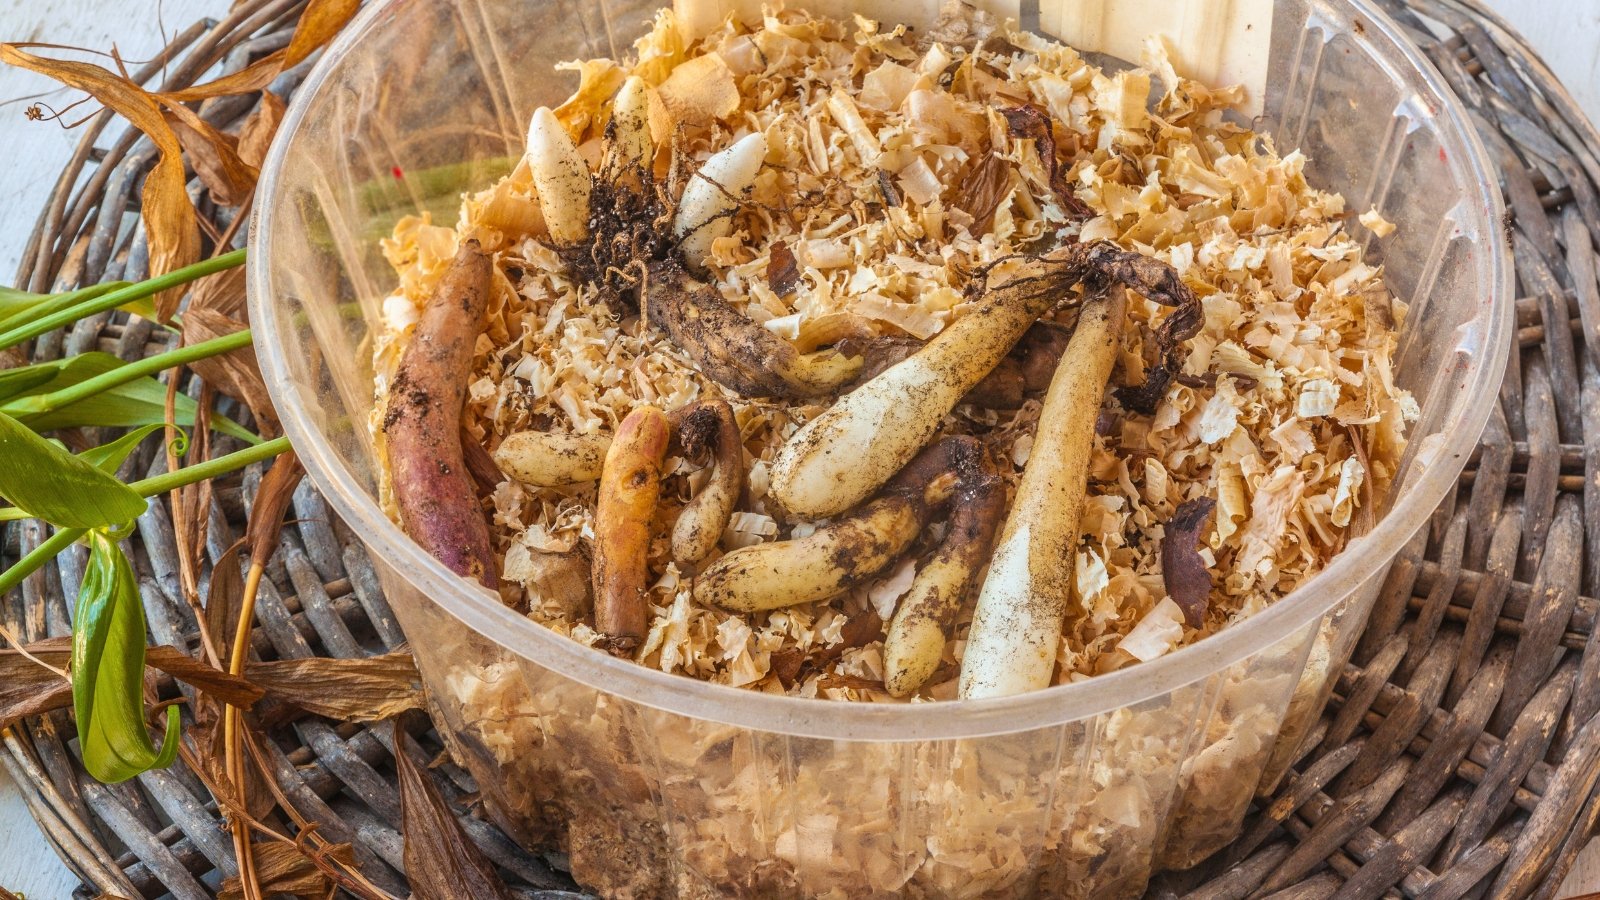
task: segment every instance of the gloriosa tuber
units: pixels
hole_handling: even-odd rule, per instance
[[[963,698],[1003,696],[1048,687],[1052,677],[1072,583],[1081,512],[1086,492],[1088,464],[1105,388],[1114,368],[1127,303],[1125,292],[1119,285],[1105,298],[1086,305],[1045,398],[1031,453],[981,590],[962,662],[959,691]]]

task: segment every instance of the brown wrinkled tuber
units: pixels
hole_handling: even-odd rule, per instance
[[[974,437],[949,437],[926,449],[890,481],[876,498],[855,512],[804,537],[740,548],[719,559],[695,581],[694,592],[697,601],[742,612],[772,609],[829,598],[882,571],[901,556],[962,483],[982,473],[983,449]]]
[[[655,406],[639,406],[622,420],[605,458],[594,522],[594,546],[592,576],[595,599],[595,629],[604,636],[606,649],[619,656],[629,656],[644,638],[648,628],[645,592],[648,586],[647,554],[651,537],[651,527],[659,498],[661,470],[671,438],[667,417]]]
[[[693,278],[671,261],[651,265],[642,302],[648,321],[665,332],[675,345],[684,350],[705,375],[743,397],[812,398],[834,393],[854,379],[862,366],[862,358],[827,349],[803,355],[791,344],[729,305],[713,287]]]
[[[672,558],[681,565],[695,565],[711,554],[728,524],[745,484],[744,452],[739,428],[732,409],[726,401],[714,400],[695,404],[673,415],[674,430],[685,455],[693,459],[709,455],[710,479],[682,510],[671,533]]]
[[[960,485],[950,505],[953,510],[945,537],[935,555],[916,575],[909,590],[896,609],[884,647],[885,687],[892,696],[907,697],[923,685],[937,668],[941,660],[950,623],[988,560],[997,529],[1004,517],[1007,496],[1004,484],[998,477],[987,473],[970,478]]]
[[[383,425],[395,498],[403,528],[417,543],[454,572],[496,590],[498,577],[489,531],[464,454],[460,424],[473,357],[473,348],[487,304],[492,263],[475,240],[465,241],[422,312],[411,342],[402,354],[391,388]]]

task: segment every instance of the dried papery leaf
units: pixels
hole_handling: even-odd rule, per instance
[[[1048,177],[1050,186],[1070,214],[1079,219],[1093,218],[1094,211],[1077,197],[1068,178],[1068,170],[1058,165],[1052,120],[1048,115],[1032,105],[1002,109],[1001,113],[1007,122],[1009,134],[1013,137],[1033,140],[1039,157]]]
[[[255,871],[261,895],[268,896],[286,894],[302,897],[327,897],[333,883],[296,844],[275,842],[257,842],[254,847]],[[354,852],[349,844],[335,844],[323,849],[322,852],[344,865],[354,866]],[[230,877],[224,880],[218,900],[242,900],[246,896],[238,877]]]
[[[72,706],[71,683],[59,673],[43,667],[37,662],[14,650],[0,651],[0,727],[7,727],[25,717]],[[43,661],[62,667],[66,666],[70,650],[69,638],[55,639],[55,646],[48,648],[35,644],[29,646],[29,652]]]
[[[1216,506],[1216,501],[1208,496],[1187,501],[1180,505],[1166,526],[1161,545],[1163,583],[1167,592],[1183,611],[1188,626],[1196,628],[1203,626],[1212,585],[1211,576],[1198,550],[1199,542]]]
[[[219,131],[183,104],[171,104],[164,113],[197,176],[210,193],[212,200],[222,206],[231,207],[240,205],[253,193],[259,174],[258,168],[244,162],[237,153],[237,138]]]
[[[251,512],[245,539],[250,551],[252,565],[264,566],[275,551],[284,513],[291,501],[293,493],[304,475],[304,470],[294,453],[290,452],[278,457],[261,481],[256,500]]]
[[[991,153],[980,164],[967,185],[963,188],[962,197],[958,205],[973,217],[972,233],[981,235],[990,231],[996,210],[1012,189],[1013,164],[997,154]]]
[[[239,266],[216,273],[191,284],[190,303],[186,314],[200,308],[208,309],[233,318],[244,316],[246,295],[246,268]]]
[[[410,758],[411,740],[397,722],[394,729],[394,753],[400,786],[405,869],[416,900],[451,900],[468,897],[483,900],[510,900],[511,894],[481,850],[468,839],[460,824],[424,771]]]
[[[359,10],[360,0],[312,0],[301,15],[289,45],[264,57],[243,69],[199,85],[158,95],[164,103],[180,103],[263,90],[286,69],[298,64],[330,40]]]
[[[254,347],[244,347],[231,352],[192,362],[191,367],[206,383],[243,402],[250,409],[262,436],[271,439],[281,434],[281,426],[261,375]],[[246,325],[224,313],[192,302],[183,319],[183,343],[191,345],[245,330]]]
[[[795,255],[787,242],[775,242],[771,247],[769,253],[769,262],[766,273],[769,286],[776,295],[786,296],[793,291],[800,281],[800,275]]]
[[[307,712],[342,721],[367,722],[387,719],[413,709],[423,709],[424,702],[415,661],[409,652],[400,651],[380,656],[354,659],[323,658],[319,657],[250,663],[244,668],[248,680],[265,691],[267,698],[284,702]]]
[[[165,673],[223,702],[242,707],[249,707],[262,698],[266,691],[242,677],[231,675],[168,645],[149,648],[146,657],[147,665]]]
[[[231,635],[235,632],[239,614],[239,605],[243,595],[244,583],[239,557],[245,545],[242,539],[229,548],[214,564],[209,588],[204,607],[204,617],[208,632],[220,638]]]
[[[34,71],[88,93],[126,119],[151,139],[161,156],[147,176],[140,204],[148,238],[151,275],[162,275],[194,262],[199,258],[200,242],[196,216],[185,187],[186,178],[179,140],[162,113],[156,98],[129,80],[96,65],[78,61],[48,59],[22,50],[29,44],[0,44],[0,61]],[[173,288],[156,297],[157,318],[164,323],[175,312],[184,292],[182,288]]]
[[[270,91],[262,91],[259,104],[246,120],[240,131],[238,141],[238,153],[241,160],[247,164],[259,168],[263,163],[268,149],[284,116],[286,105],[280,97]]]

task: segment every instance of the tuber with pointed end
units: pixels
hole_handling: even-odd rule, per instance
[[[748,135],[707,159],[685,187],[674,218],[673,231],[684,259],[695,270],[703,269],[713,241],[731,231],[731,217],[743,195],[748,192],[756,177],[767,151],[766,138],[759,132]]]
[[[590,482],[600,478],[607,450],[612,441],[611,435],[598,433],[582,435],[552,432],[524,431],[507,436],[494,451],[493,460],[503,473],[520,482],[537,487],[560,487]]]
[[[988,473],[969,479],[959,487],[950,505],[953,511],[944,538],[933,558],[917,573],[910,588],[896,610],[884,645],[885,687],[893,697],[906,697],[916,692],[936,670],[942,657],[950,624],[989,558],[996,532],[1005,515],[1006,491],[1003,481]]]
[[[681,565],[696,565],[712,553],[726,528],[745,485],[744,451],[740,431],[731,406],[722,399],[693,404],[673,416],[674,432],[686,456],[693,458],[708,456],[711,473],[707,482],[680,512],[671,535],[672,558]]]
[[[647,633],[647,607],[645,594],[648,587],[647,554],[651,538],[650,531],[659,498],[661,471],[671,435],[667,417],[656,406],[638,406],[622,421],[605,458],[593,526],[594,534],[592,576],[595,598],[595,628],[604,638],[606,648],[618,656],[630,655]]]
[[[475,239],[463,243],[420,315],[414,335],[401,356],[391,387],[383,427],[395,499],[403,528],[422,547],[456,573],[494,589],[499,585],[490,534],[463,451],[461,423],[477,334],[486,311],[492,264]]]
[[[955,321],[917,352],[856,389],[797,431],[773,460],[771,496],[793,516],[815,518],[836,515],[857,505],[881,486],[925,445],[954,406],[995,368],[1039,316],[1068,299],[1074,286],[1083,283],[1093,291],[1115,282],[1128,285],[1153,300],[1187,309],[1198,305],[1169,266],[1107,243],[1073,244],[1044,256],[1024,259],[1003,285],[985,290],[976,307]]]
[[[830,395],[855,378],[863,359],[831,349],[802,354],[790,343],[730,306],[712,286],[697,280],[670,261],[652,266],[643,301],[649,321],[664,331],[676,346],[684,350],[705,375],[741,396],[801,399]]]
[[[583,242],[589,235],[590,195],[592,186],[589,172],[571,137],[552,112],[547,107],[540,107],[533,113],[528,132],[526,154],[543,217],[553,243],[558,246],[570,246]]]
[[[1074,562],[1096,424],[1107,385],[1115,365],[1128,300],[1119,285],[1108,296],[1085,307],[1047,392],[1030,458],[980,592],[962,663],[958,692],[962,698],[1006,696],[1043,688],[1051,683],[1073,578]]]
[[[608,144],[606,162],[608,173],[613,179],[626,182],[628,187],[640,189],[648,182],[648,172],[654,156],[654,148],[649,129],[649,101],[652,90],[643,79],[637,76],[629,76],[613,99],[612,114],[607,130]]]
[[[830,598],[882,571],[899,558],[965,481],[983,475],[983,450],[974,437],[949,437],[929,447],[899,473],[874,500],[853,513],[800,538],[745,547],[723,556],[701,574],[693,588],[696,601],[739,612],[767,610]]]

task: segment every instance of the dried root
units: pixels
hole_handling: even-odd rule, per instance
[[[924,451],[890,481],[876,498],[857,511],[802,538],[750,546],[733,551],[712,564],[694,583],[695,600],[739,612],[767,610],[830,598],[875,575],[899,558],[962,484],[985,476],[981,446],[971,437],[948,437]]]
[[[630,655],[648,633],[646,594],[648,583],[647,554],[651,537],[651,526],[659,498],[661,471],[671,435],[667,417],[655,406],[637,406],[622,422],[605,458],[594,522],[595,535],[592,576],[595,598],[595,629],[604,636],[607,648],[616,655]]]
[[[475,240],[465,241],[420,316],[413,339],[403,353],[393,381],[383,425],[395,498],[404,530],[426,550],[458,575],[476,580],[492,590],[498,587],[496,564],[488,528],[463,451],[461,421],[476,338],[487,304],[492,264]]]
[[[734,511],[745,485],[744,453],[739,428],[731,407],[726,401],[714,400],[696,404],[674,415],[674,431],[686,455],[692,459],[710,455],[711,474],[709,480],[681,511],[675,523],[671,538],[672,558],[681,565],[696,565],[713,552]]]
[[[1081,512],[1087,488],[1087,469],[1103,395],[1115,364],[1126,307],[1125,291],[1115,288],[1105,300],[1087,305],[1053,378],[1041,412],[1034,447],[979,596],[961,670],[959,689],[961,698],[1004,696],[1045,688],[1052,679],[1068,599],[1071,594]]]

